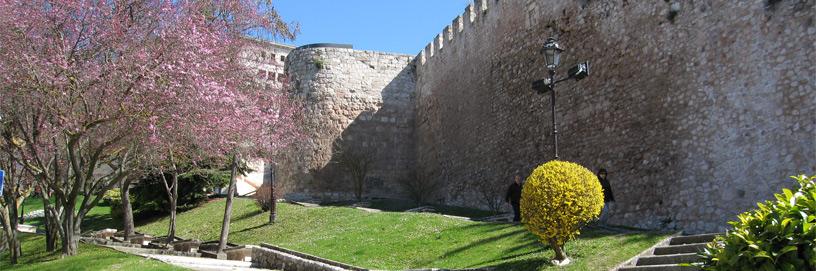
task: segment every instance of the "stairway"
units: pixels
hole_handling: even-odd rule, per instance
[[[197,271],[222,271],[226,270],[235,271],[256,271],[269,270],[267,269],[253,268],[251,262],[212,259],[208,258],[203,258],[189,257],[165,255],[141,255],[145,257],[157,260],[170,264],[186,268]]]
[[[719,234],[702,234],[698,235],[678,236],[671,238],[666,242],[655,247],[646,253],[629,262],[630,263],[616,270],[619,271],[686,271],[699,270],[698,268],[690,266],[681,266],[682,263],[690,263],[699,262],[699,256],[696,254],[700,251]]]

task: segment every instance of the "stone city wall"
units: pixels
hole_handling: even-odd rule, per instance
[[[557,85],[557,117],[560,124],[560,159],[579,163],[595,170],[605,166],[618,204],[609,223],[649,228],[678,228],[693,232],[721,231],[739,213],[755,206],[755,202],[771,199],[774,192],[796,185],[788,176],[801,173],[816,174],[816,17],[814,0],[752,1],[633,1],[477,0],[417,56],[416,158],[418,177],[446,185],[437,194],[438,200],[450,204],[485,207],[499,200],[516,171],[526,177],[534,166],[552,159],[550,97],[532,92],[530,83],[545,76],[544,57],[538,52],[548,36],[557,36],[566,49],[558,75],[564,75],[569,67],[586,59],[591,60],[591,77],[579,82],[567,81]]]
[[[415,81],[413,56],[367,51],[353,50],[349,46],[327,45],[297,47],[287,56],[286,67],[292,93],[306,104],[306,130],[308,141],[299,145],[277,166],[279,179],[287,192],[303,194],[337,200],[350,198],[352,190],[349,174],[337,167],[337,143],[371,155],[373,162],[366,181],[366,196],[401,197],[399,181],[411,177],[415,167],[415,138],[414,131]]]

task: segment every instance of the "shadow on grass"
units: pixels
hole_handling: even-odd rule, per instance
[[[476,247],[487,245],[489,243],[495,242],[513,236],[526,233],[526,229],[518,229],[512,231],[495,236],[487,238],[480,239],[476,241],[461,247],[452,250],[447,252],[442,256],[443,258],[455,256],[455,255]]]
[[[267,226],[270,224],[262,224],[247,228],[245,228],[237,231],[233,231],[229,234],[235,234],[242,233],[250,231],[261,228],[265,226]]]
[[[254,217],[263,213],[265,212],[263,211],[258,209],[253,211],[252,211],[241,215],[232,219],[232,221],[239,221]]]
[[[446,229],[446,231],[463,231],[474,230],[474,233],[484,233],[503,230],[509,228],[516,226],[516,224],[507,223],[489,222],[477,222],[479,223],[474,223],[449,229]]]
[[[110,214],[95,214],[86,216],[81,225],[81,229],[84,231],[96,231],[101,230],[107,228],[112,228],[117,229],[122,228],[121,221],[115,220],[113,218]]]
[[[502,266],[511,263],[508,267],[513,266],[514,264],[522,263],[518,270],[534,270],[532,269],[523,269],[528,265],[525,263],[535,262],[536,267],[540,266],[543,264],[549,265],[550,263],[544,258],[534,258],[534,255],[539,254],[550,249],[549,246],[540,245],[540,242],[534,240],[506,250],[505,251],[506,256],[496,259],[492,259],[484,261],[468,266],[468,268],[476,268],[490,265],[491,264],[498,264],[496,266]],[[513,253],[514,252],[531,246],[538,246],[533,251]],[[499,269],[497,270],[507,270],[509,269]]]

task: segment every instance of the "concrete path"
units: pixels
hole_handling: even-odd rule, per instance
[[[19,232],[28,233],[36,233],[37,228],[36,226],[20,224],[16,227]]]
[[[377,212],[381,212],[381,210],[377,209],[369,208],[359,207],[355,207],[356,209],[368,212],[376,213]]]
[[[268,270],[270,269],[252,268],[251,266],[251,262],[220,260],[208,258],[185,257],[181,256],[159,255],[139,254],[144,257],[161,261],[170,264],[198,271],[217,271],[222,270],[245,271],[255,271]]]
[[[209,258],[168,255],[163,255],[156,253],[156,250],[150,249],[113,246],[105,246],[115,250],[126,253],[160,261],[170,264],[193,270],[202,271],[217,271],[222,270],[245,271],[258,271],[269,270],[271,269],[253,268],[251,262],[226,260],[221,260]]]

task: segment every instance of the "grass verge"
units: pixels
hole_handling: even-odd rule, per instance
[[[123,253],[107,248],[80,243],[79,252],[77,256],[61,258],[59,252],[49,253],[45,251],[45,238],[39,235],[21,234],[23,256],[17,265],[9,265],[8,252],[0,253],[0,270],[7,271],[47,271],[51,270],[58,271],[101,270],[114,270],[131,271],[150,270],[165,271],[188,270],[167,264],[161,262]]]

